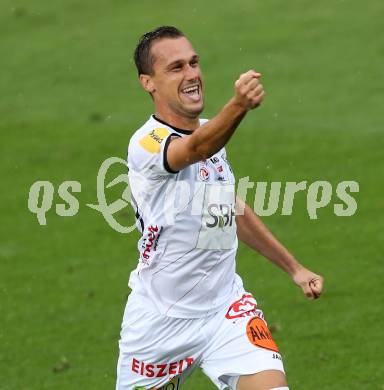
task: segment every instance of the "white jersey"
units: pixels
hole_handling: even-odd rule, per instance
[[[234,290],[242,281],[235,273],[235,257],[238,245],[236,232],[235,213],[235,180],[224,148],[205,161],[200,161],[177,172],[171,170],[167,163],[166,152],[172,136],[187,137],[189,132],[171,126],[153,116],[133,135],[130,141],[128,152],[129,181],[137,220],[137,225],[142,234],[137,246],[140,253],[138,266],[130,275],[129,286],[136,292],[146,296],[161,314],[172,317],[187,318],[195,318],[209,315],[222,309],[232,297]],[[201,125],[207,120],[200,120]]]

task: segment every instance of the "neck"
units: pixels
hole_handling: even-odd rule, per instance
[[[182,129],[191,131],[191,132],[198,128],[200,125],[199,119],[198,117],[194,118],[190,118],[178,115],[172,112],[165,112],[161,110],[156,110],[155,115],[156,117],[174,127]]]

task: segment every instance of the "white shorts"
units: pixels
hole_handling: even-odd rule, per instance
[[[118,362],[116,390],[135,390],[154,389],[177,390],[195,368],[200,367],[219,389],[230,388],[235,389],[239,376],[251,374],[270,369],[284,371],[282,359],[264,320],[262,311],[256,308],[256,302],[252,295],[242,290],[225,309],[207,317],[195,319],[182,319],[165,316],[155,311],[152,304],[145,297],[131,292],[126,306],[119,345],[120,351]]]

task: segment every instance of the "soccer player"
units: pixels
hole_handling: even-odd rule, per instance
[[[323,278],[302,266],[276,239],[251,209],[235,196],[235,179],[226,155],[225,146],[246,114],[261,104],[265,96],[260,74],[252,69],[241,75],[234,85],[234,95],[213,119],[207,120],[198,118],[203,110],[203,82],[198,56],[189,40],[177,28],[165,26],[143,34],[135,50],[135,60],[141,85],[153,100],[155,112],[131,138],[128,151],[129,180],[138,227],[142,234],[137,247],[140,253],[138,266],[131,274],[129,284],[132,290],[125,309],[119,346],[120,350],[117,372],[117,390],[148,389],[178,389],[194,368],[200,367],[219,389],[227,388],[241,390],[288,389],[281,356],[254,297],[244,289],[242,281],[235,271],[235,259],[239,239],[283,269],[302,290],[308,298],[318,298],[322,292]]]

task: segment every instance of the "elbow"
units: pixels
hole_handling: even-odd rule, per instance
[[[211,157],[214,153],[212,153],[209,151],[203,148],[202,149],[197,151],[197,156],[199,157],[199,161],[204,160],[206,160]]]
[[[206,160],[213,156],[215,153],[215,151],[210,150],[206,148],[202,147],[203,148],[199,148],[196,152],[196,157],[197,155],[198,159],[197,161]]]
[[[188,155],[192,157],[191,160],[195,161],[195,162],[208,159],[209,158],[215,153],[210,146],[211,145],[202,144],[198,144],[194,142],[190,142],[188,146],[189,146],[189,151]]]

